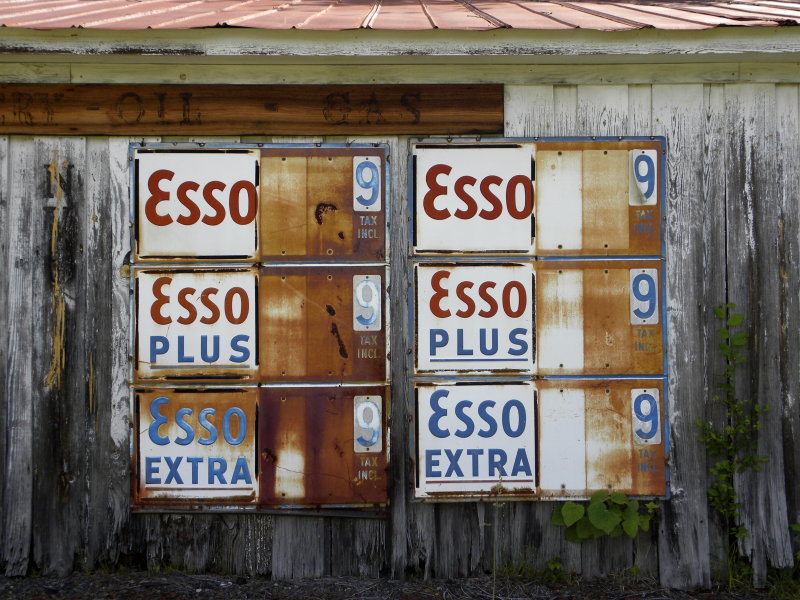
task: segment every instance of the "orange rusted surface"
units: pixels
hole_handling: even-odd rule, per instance
[[[260,506],[374,505],[387,503],[387,460],[386,418],[389,408],[388,386],[359,386],[355,387],[294,387],[264,388],[260,389],[259,414]],[[368,440],[369,434],[358,422],[373,427],[376,436]],[[368,411],[358,411],[358,403],[374,402]],[[372,446],[359,443],[358,439],[373,442]]]
[[[659,141],[629,141],[575,142],[539,142],[535,144],[537,191],[536,254],[541,256],[574,255],[646,255],[655,256],[661,254],[661,218],[663,201],[661,184],[664,180],[661,157],[665,145]],[[637,183],[632,175],[631,152],[650,151],[655,157],[651,200],[647,203],[637,192]],[[576,205],[569,213],[569,220],[564,220],[564,206],[559,210],[561,217],[557,219],[547,219],[548,214],[540,206],[548,200],[543,196],[550,191],[545,180],[549,174],[552,178],[553,203],[564,203],[563,186],[572,187]],[[549,232],[554,226],[564,230],[561,234]]]
[[[134,407],[135,431],[132,467],[134,508],[165,508],[194,507],[206,504],[254,505],[258,494],[258,471],[255,447],[257,426],[256,417],[258,390],[250,389],[204,391],[188,389],[162,389],[138,390],[135,394]]]
[[[265,383],[316,382],[383,382],[386,377],[386,359],[385,296],[386,272],[384,267],[374,266],[322,266],[285,267],[277,266],[262,267],[260,279],[260,380]],[[378,294],[360,297],[366,305],[375,302],[371,308],[359,309],[353,283],[369,276]],[[362,312],[364,317],[375,317],[370,329],[360,329],[355,320]]]
[[[276,148],[261,151],[261,259],[267,261],[329,261],[342,260],[383,261],[385,257],[385,148],[351,148]],[[374,190],[360,190],[354,175],[365,158],[374,159],[377,169],[369,170],[370,174],[378,172]],[[368,207],[360,203],[358,198],[372,202]]]
[[[688,29],[705,29],[722,26],[771,26],[800,23],[800,8],[796,3],[777,0],[771,2],[743,1],[730,2],[714,1],[687,2],[671,0],[641,0],[637,2],[543,2],[527,0],[422,0],[418,2],[403,2],[371,0],[348,0],[332,3],[327,0],[143,0],[134,3],[123,0],[101,0],[90,2],[75,2],[71,0],[1,0],[0,5],[0,26],[53,29],[74,27],[123,30],[160,29],[182,29],[227,26],[266,29],[303,29],[337,31],[354,29],[405,30],[447,29],[452,30],[482,30],[504,28],[531,30],[567,29],[576,28],[605,31],[650,28],[673,30]]]
[[[543,375],[646,375],[660,375],[663,371],[663,313],[662,263],[656,260],[608,261],[540,261],[536,263],[536,317],[538,374]],[[633,292],[631,282],[642,270],[648,279],[648,300],[632,309],[631,298]],[[633,311],[649,315],[644,319],[637,318]],[[640,288],[639,296],[646,296]]]
[[[542,380],[535,382],[539,393],[539,410],[540,466],[542,482],[540,492],[543,497],[586,496],[599,489],[613,490],[639,496],[663,496],[666,492],[666,470],[664,422],[664,386],[662,379],[617,379],[613,380]],[[648,395],[658,407],[658,415],[644,426],[633,419],[635,398],[643,394]],[[575,412],[572,419],[554,419],[547,416],[555,414],[550,405],[563,402],[564,397],[576,406],[552,406],[560,413]],[[561,456],[569,456],[572,460],[562,466],[557,462]],[[637,408],[641,413],[650,408],[639,401]],[[650,435],[650,442],[636,436],[636,430],[645,436]],[[583,489],[577,486],[580,481],[586,482]],[[562,480],[568,483],[562,488],[559,484]]]

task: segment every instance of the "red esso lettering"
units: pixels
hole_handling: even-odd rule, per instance
[[[227,201],[227,211],[234,223],[241,225],[247,225],[255,219],[258,202],[256,186],[252,182],[244,180],[235,182],[226,190],[227,186],[222,182],[214,180],[207,183],[201,188],[199,184],[193,181],[180,182],[175,186],[177,198],[183,208],[182,213],[174,221],[183,225],[195,225],[198,221],[211,226],[222,224],[226,217],[226,208],[222,201]],[[175,172],[165,169],[155,170],[149,177],[147,185],[150,196],[145,203],[145,215],[148,221],[157,226],[166,226],[171,224],[173,220],[169,214],[160,214],[157,206],[162,202],[170,200],[170,191],[162,189],[163,182],[172,182]],[[201,210],[201,206],[208,206],[207,215]]]
[[[223,313],[228,322],[237,325],[245,321],[249,313],[249,298],[245,290],[240,287],[234,287],[228,290],[222,298],[218,298],[219,288],[209,287],[200,291],[191,287],[184,287],[177,292],[177,300],[184,313],[175,320],[179,323],[186,325],[193,323],[199,318],[199,322],[210,325],[216,323]],[[159,277],[153,284],[153,292],[155,299],[150,309],[152,321],[160,325],[169,325],[173,319],[168,315],[164,315],[162,308],[170,302],[170,294],[164,289],[172,283],[171,277]],[[200,315],[198,311],[198,302],[200,307],[204,314]],[[222,311],[218,303],[222,299]]]
[[[501,216],[504,208],[512,218],[519,220],[527,219],[533,212],[533,189],[530,177],[523,175],[516,175],[505,181],[499,176],[489,175],[480,180],[468,175],[457,178],[453,184],[453,191],[462,204],[452,213],[445,208],[438,207],[436,203],[437,199],[448,194],[449,189],[447,183],[452,167],[444,164],[438,164],[431,167],[426,173],[425,180],[428,190],[423,199],[423,209],[426,215],[434,220],[444,220],[452,216],[464,220],[476,217],[486,220],[494,220]],[[489,206],[479,210],[476,192]]]
[[[520,317],[525,311],[527,307],[527,294],[524,284],[518,281],[509,281],[499,290],[497,283],[492,281],[485,281],[478,284],[471,281],[462,281],[456,285],[455,296],[460,302],[460,308],[453,313],[460,318],[468,318],[476,314],[484,318],[490,318],[497,314],[500,306],[506,315],[512,318]],[[434,292],[429,304],[430,312],[438,318],[446,318],[451,316],[451,310],[442,307],[442,301],[448,297],[450,290],[444,286],[451,273],[443,269],[433,274],[431,285]]]

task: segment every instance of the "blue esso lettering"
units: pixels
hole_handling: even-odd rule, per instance
[[[206,456],[146,456],[145,461],[145,484],[208,485],[222,485],[253,484],[249,466],[244,456],[237,457],[233,463],[222,457]],[[169,424],[170,419],[160,411],[170,403],[169,397],[161,396],[150,401],[149,412],[153,420],[148,428],[148,436],[151,442],[157,446],[165,446],[172,443],[182,446],[187,446],[195,442],[203,446],[213,446],[219,439],[220,427],[213,421],[218,409],[209,407],[201,409],[198,414],[197,422],[199,431],[187,420],[194,412],[193,408],[181,407],[176,411],[174,421],[181,433],[173,439],[160,434],[161,427]],[[221,433],[225,443],[231,446],[237,446],[243,442],[247,434],[248,423],[245,411],[238,407],[230,407],[223,414],[221,421]],[[187,473],[182,474],[178,471],[182,464],[190,466],[191,472],[188,481],[183,480]],[[200,477],[200,466],[206,462],[206,477]],[[237,432],[234,437],[234,427]]]
[[[200,335],[200,362],[198,356],[188,350],[187,336],[177,335],[177,363],[184,364],[206,363],[211,364],[218,362],[221,358],[237,364],[245,363],[251,356],[251,351],[247,345],[250,341],[250,335],[240,334],[230,338],[230,352],[220,353],[220,335]],[[149,363],[158,365],[158,357],[168,354],[170,347],[170,338],[160,335],[151,335],[149,342]]]
[[[435,438],[446,439],[451,437],[464,439],[476,435],[482,438],[492,438],[500,431],[509,438],[519,438],[525,432],[527,424],[527,413],[524,405],[520,400],[512,399],[502,404],[502,409],[498,410],[496,400],[486,400],[475,402],[471,400],[460,400],[451,408],[459,424],[452,430],[446,427],[443,422],[449,410],[440,403],[451,395],[449,390],[439,389],[432,393],[429,401],[432,412],[428,420],[428,430]],[[498,448],[446,449],[426,449],[425,454],[425,471],[427,477],[476,477],[484,475],[514,477],[522,475],[532,476],[531,464],[525,448],[518,448],[513,456],[509,456],[506,450]]]

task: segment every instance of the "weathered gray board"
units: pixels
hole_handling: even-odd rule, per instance
[[[557,556],[567,570],[597,576],[634,565],[671,587],[706,586],[720,569],[723,533],[706,508],[707,457],[693,426],[695,419],[720,419],[711,402],[713,375],[721,371],[712,308],[731,300],[744,312],[753,333],[740,389],[771,405],[761,433],[760,449],[771,458],[761,473],[743,478],[739,487],[750,535],[742,548],[752,555],[758,581],[763,581],[767,565],[788,565],[792,555],[788,524],[800,521],[800,375],[800,270],[800,101],[797,84],[695,84],[685,85],[507,86],[505,135],[665,135],[669,143],[667,197],[669,363],[673,499],[663,503],[659,528],[632,541],[622,538],[578,545],[565,542],[561,530],[549,524],[552,503],[419,504],[410,502],[407,375],[411,370],[408,339],[397,328],[393,337],[392,501],[387,520],[324,516],[130,514],[128,392],[127,386],[128,286],[122,269],[128,251],[127,138],[0,138],[0,337],[0,432],[0,569],[18,575],[34,568],[60,573],[122,563],[161,567],[267,574],[277,578],[342,574],[447,577],[482,573],[504,565],[540,567]],[[397,323],[407,322],[406,138],[390,138],[391,169],[391,307]]]

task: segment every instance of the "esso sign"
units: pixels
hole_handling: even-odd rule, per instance
[[[535,200],[533,176],[533,146],[529,144],[517,144],[504,147],[434,146],[417,145],[414,149],[415,161],[415,176],[416,252],[460,251],[465,252],[532,252],[532,220]]]
[[[473,265],[421,264],[416,267],[417,343],[417,369],[421,371],[440,371],[453,372],[502,370],[521,372],[532,372],[534,365],[534,351],[533,310],[534,302],[533,269],[527,264]]]
[[[256,255],[259,203],[259,157],[253,150],[230,153],[220,151],[150,152],[140,148],[135,154],[137,173],[137,257],[143,259],[215,257],[225,259],[249,259]]]
[[[149,379],[178,376],[247,374],[257,367],[257,329],[258,313],[256,272],[247,270],[178,272],[180,271],[148,271],[136,273],[137,313],[137,373],[140,378]]]

